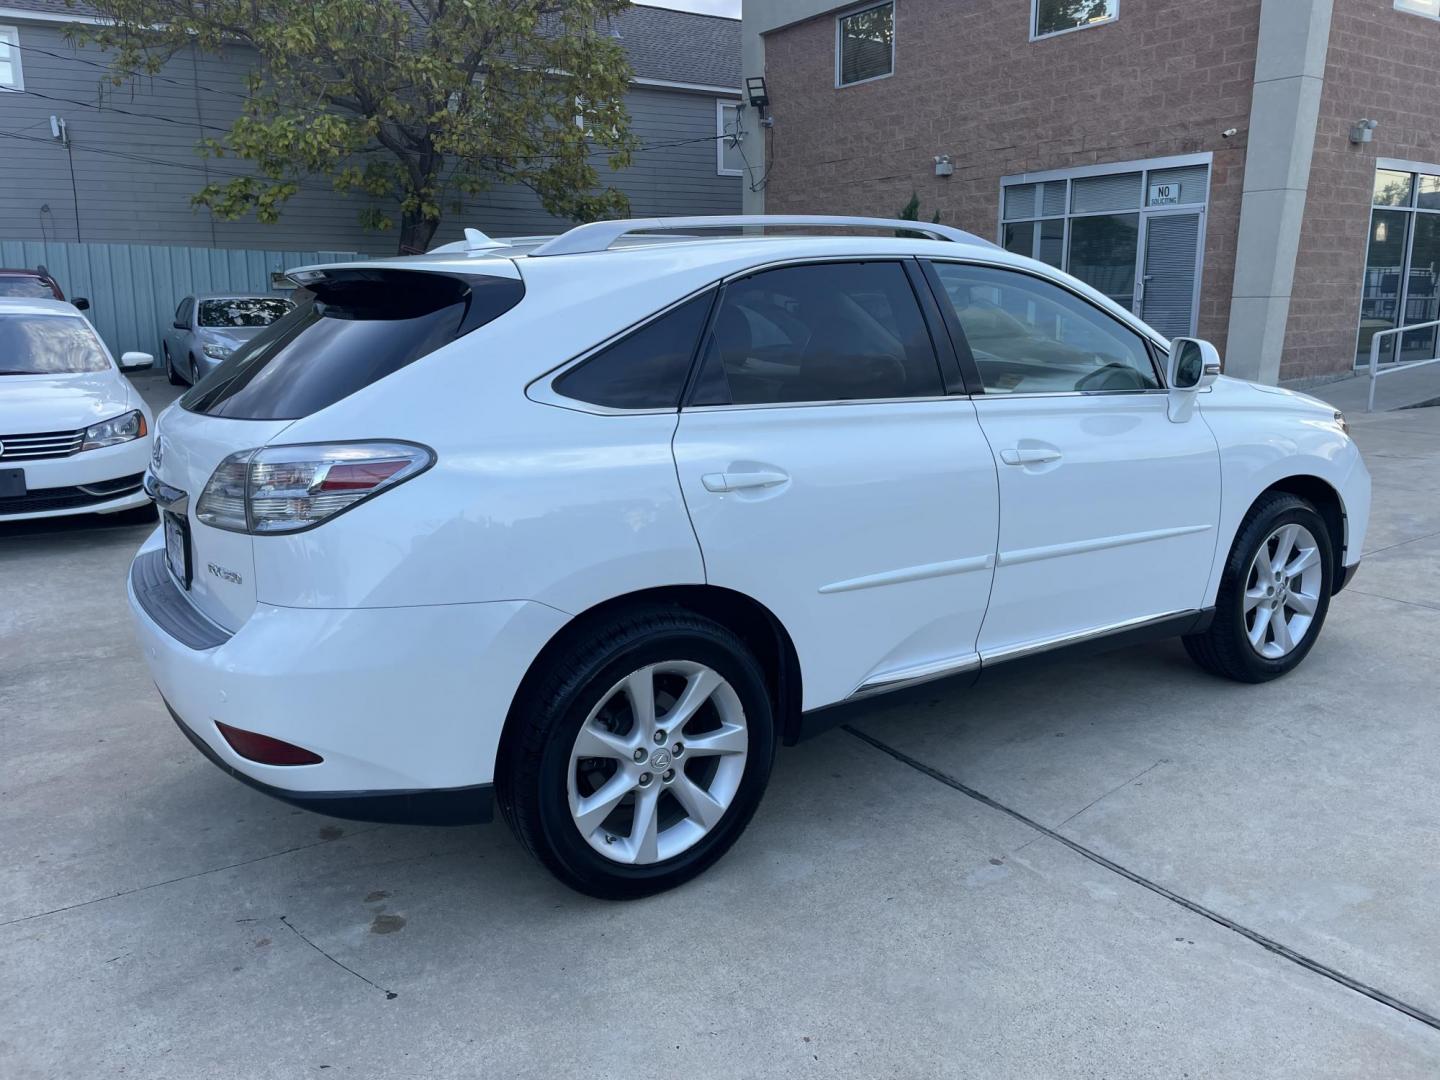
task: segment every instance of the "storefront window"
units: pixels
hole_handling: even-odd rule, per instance
[[[1440,170],[1429,173],[1382,167],[1376,173],[1364,275],[1356,350],[1356,366],[1368,365],[1376,335],[1384,330],[1440,319]],[[1427,359],[1437,356],[1437,327],[1383,338],[1379,358],[1382,363]]]
[[[1194,333],[1210,175],[1208,154],[1032,174],[1002,179],[1000,242],[1005,249],[1065,270],[1128,309],[1167,337]]]

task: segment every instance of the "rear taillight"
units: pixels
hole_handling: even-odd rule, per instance
[[[216,528],[262,535],[283,534],[310,528],[427,469],[436,459],[427,447],[396,441],[279,446],[239,452],[224,459],[209,479],[196,506],[196,520]]]

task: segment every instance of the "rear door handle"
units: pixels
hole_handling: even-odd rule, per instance
[[[702,475],[701,480],[706,490],[718,493],[749,489],[770,487],[786,482],[789,478],[787,474],[778,471],[761,470],[749,472],[712,473]]]
[[[1059,460],[1062,456],[1059,450],[1039,448],[1009,448],[1001,450],[1000,455],[1001,459],[1005,464],[1018,466],[1023,465],[1043,464]]]

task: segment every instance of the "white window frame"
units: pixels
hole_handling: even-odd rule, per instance
[[[1120,0],[1112,0],[1114,7],[1114,11],[1110,18],[1100,21],[1088,23],[1044,33],[1038,33],[1038,0],[1030,0],[1029,41],[1045,40],[1066,34],[1111,25],[1117,22],[1120,16]]]
[[[845,88],[873,82],[893,76],[895,69],[895,50],[898,21],[897,0],[880,0],[876,2],[871,1],[844,10],[835,16],[835,35],[834,42],[835,64],[835,88]],[[892,8],[892,34],[889,72],[849,82],[842,81],[842,26],[845,19],[867,11],[887,6]]]
[[[1394,0],[1395,9],[1404,13],[1414,15],[1436,21],[1440,21],[1440,6],[1434,11],[1419,9],[1415,4],[1427,2],[1424,0]]]
[[[8,58],[14,77],[12,82],[6,83],[0,83],[0,92],[17,91],[24,91],[24,84],[19,43],[19,34],[17,25],[0,25],[0,42],[4,42],[8,47]]]
[[[716,98],[716,172],[718,176],[740,177],[744,175],[744,168],[732,169],[725,166],[726,137],[730,132],[726,125],[726,109],[735,109],[736,129],[739,135],[738,145],[743,145],[744,131],[740,121],[741,100],[736,99]]]

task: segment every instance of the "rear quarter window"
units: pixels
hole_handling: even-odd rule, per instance
[[[240,348],[181,399],[181,406],[191,412],[237,419],[299,419],[334,404],[500,316],[518,303],[525,290],[520,280],[482,275],[450,275],[423,271],[364,268],[331,270],[322,281],[306,283],[313,295]]]

